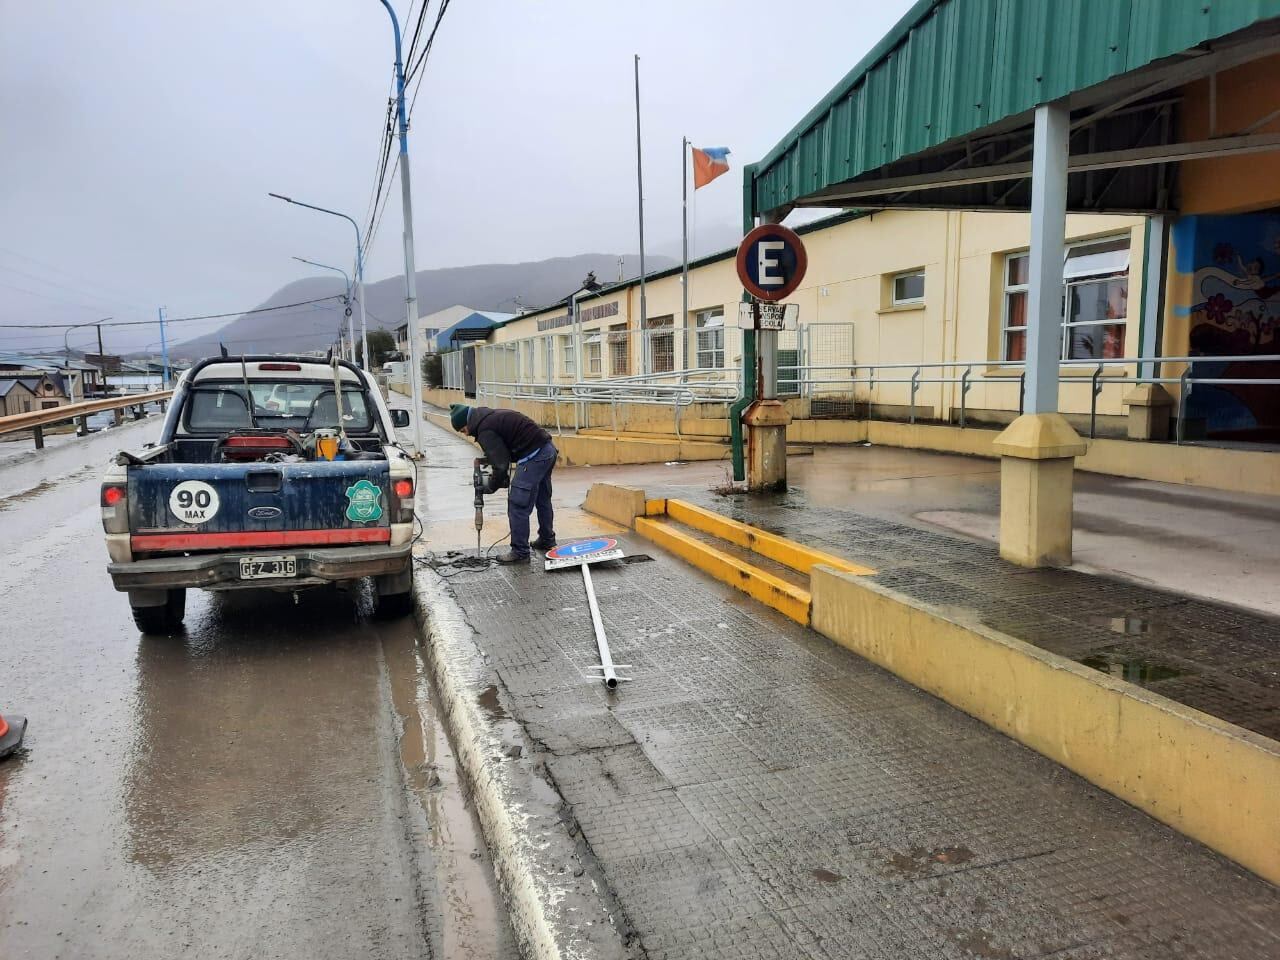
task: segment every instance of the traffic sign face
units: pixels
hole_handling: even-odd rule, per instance
[[[785,298],[799,286],[807,267],[807,258],[803,243],[794,231],[777,224],[766,224],[753,229],[743,240],[738,249],[736,264],[738,275],[745,289],[756,298],[767,301],[775,301]]]
[[[544,569],[548,570],[622,558],[623,554],[616,539],[609,537],[599,537],[560,545],[547,552]]]

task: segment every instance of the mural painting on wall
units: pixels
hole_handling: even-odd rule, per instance
[[[1174,263],[1184,294],[1173,306],[1174,315],[1188,318],[1189,355],[1207,358],[1191,365],[1193,378],[1280,380],[1280,362],[1252,362],[1209,359],[1216,358],[1280,355],[1280,211],[1224,216],[1194,216],[1181,219],[1173,228]],[[1188,424],[1210,438],[1280,442],[1280,387],[1272,384],[1247,384],[1195,385],[1187,402]]]

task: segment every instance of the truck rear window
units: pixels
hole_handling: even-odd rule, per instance
[[[339,418],[337,400],[333,384],[292,380],[279,382],[254,380],[249,385],[253,414],[252,419],[243,384],[196,384],[189,393],[184,418],[186,429],[193,432],[217,432],[254,426],[307,433],[319,428],[343,428],[349,432],[371,432],[374,428],[370,406],[363,390],[353,387],[342,389],[342,418]]]

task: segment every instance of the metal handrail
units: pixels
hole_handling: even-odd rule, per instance
[[[0,416],[0,435],[50,425],[104,411],[140,406],[147,403],[167,400],[172,396],[173,390],[163,390],[144,394],[135,394],[121,397],[79,402],[45,409],[4,416]]]

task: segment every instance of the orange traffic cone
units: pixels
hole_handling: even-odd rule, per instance
[[[11,714],[7,717],[0,715],[0,758],[4,758],[16,750],[21,745],[27,724],[27,718]]]

